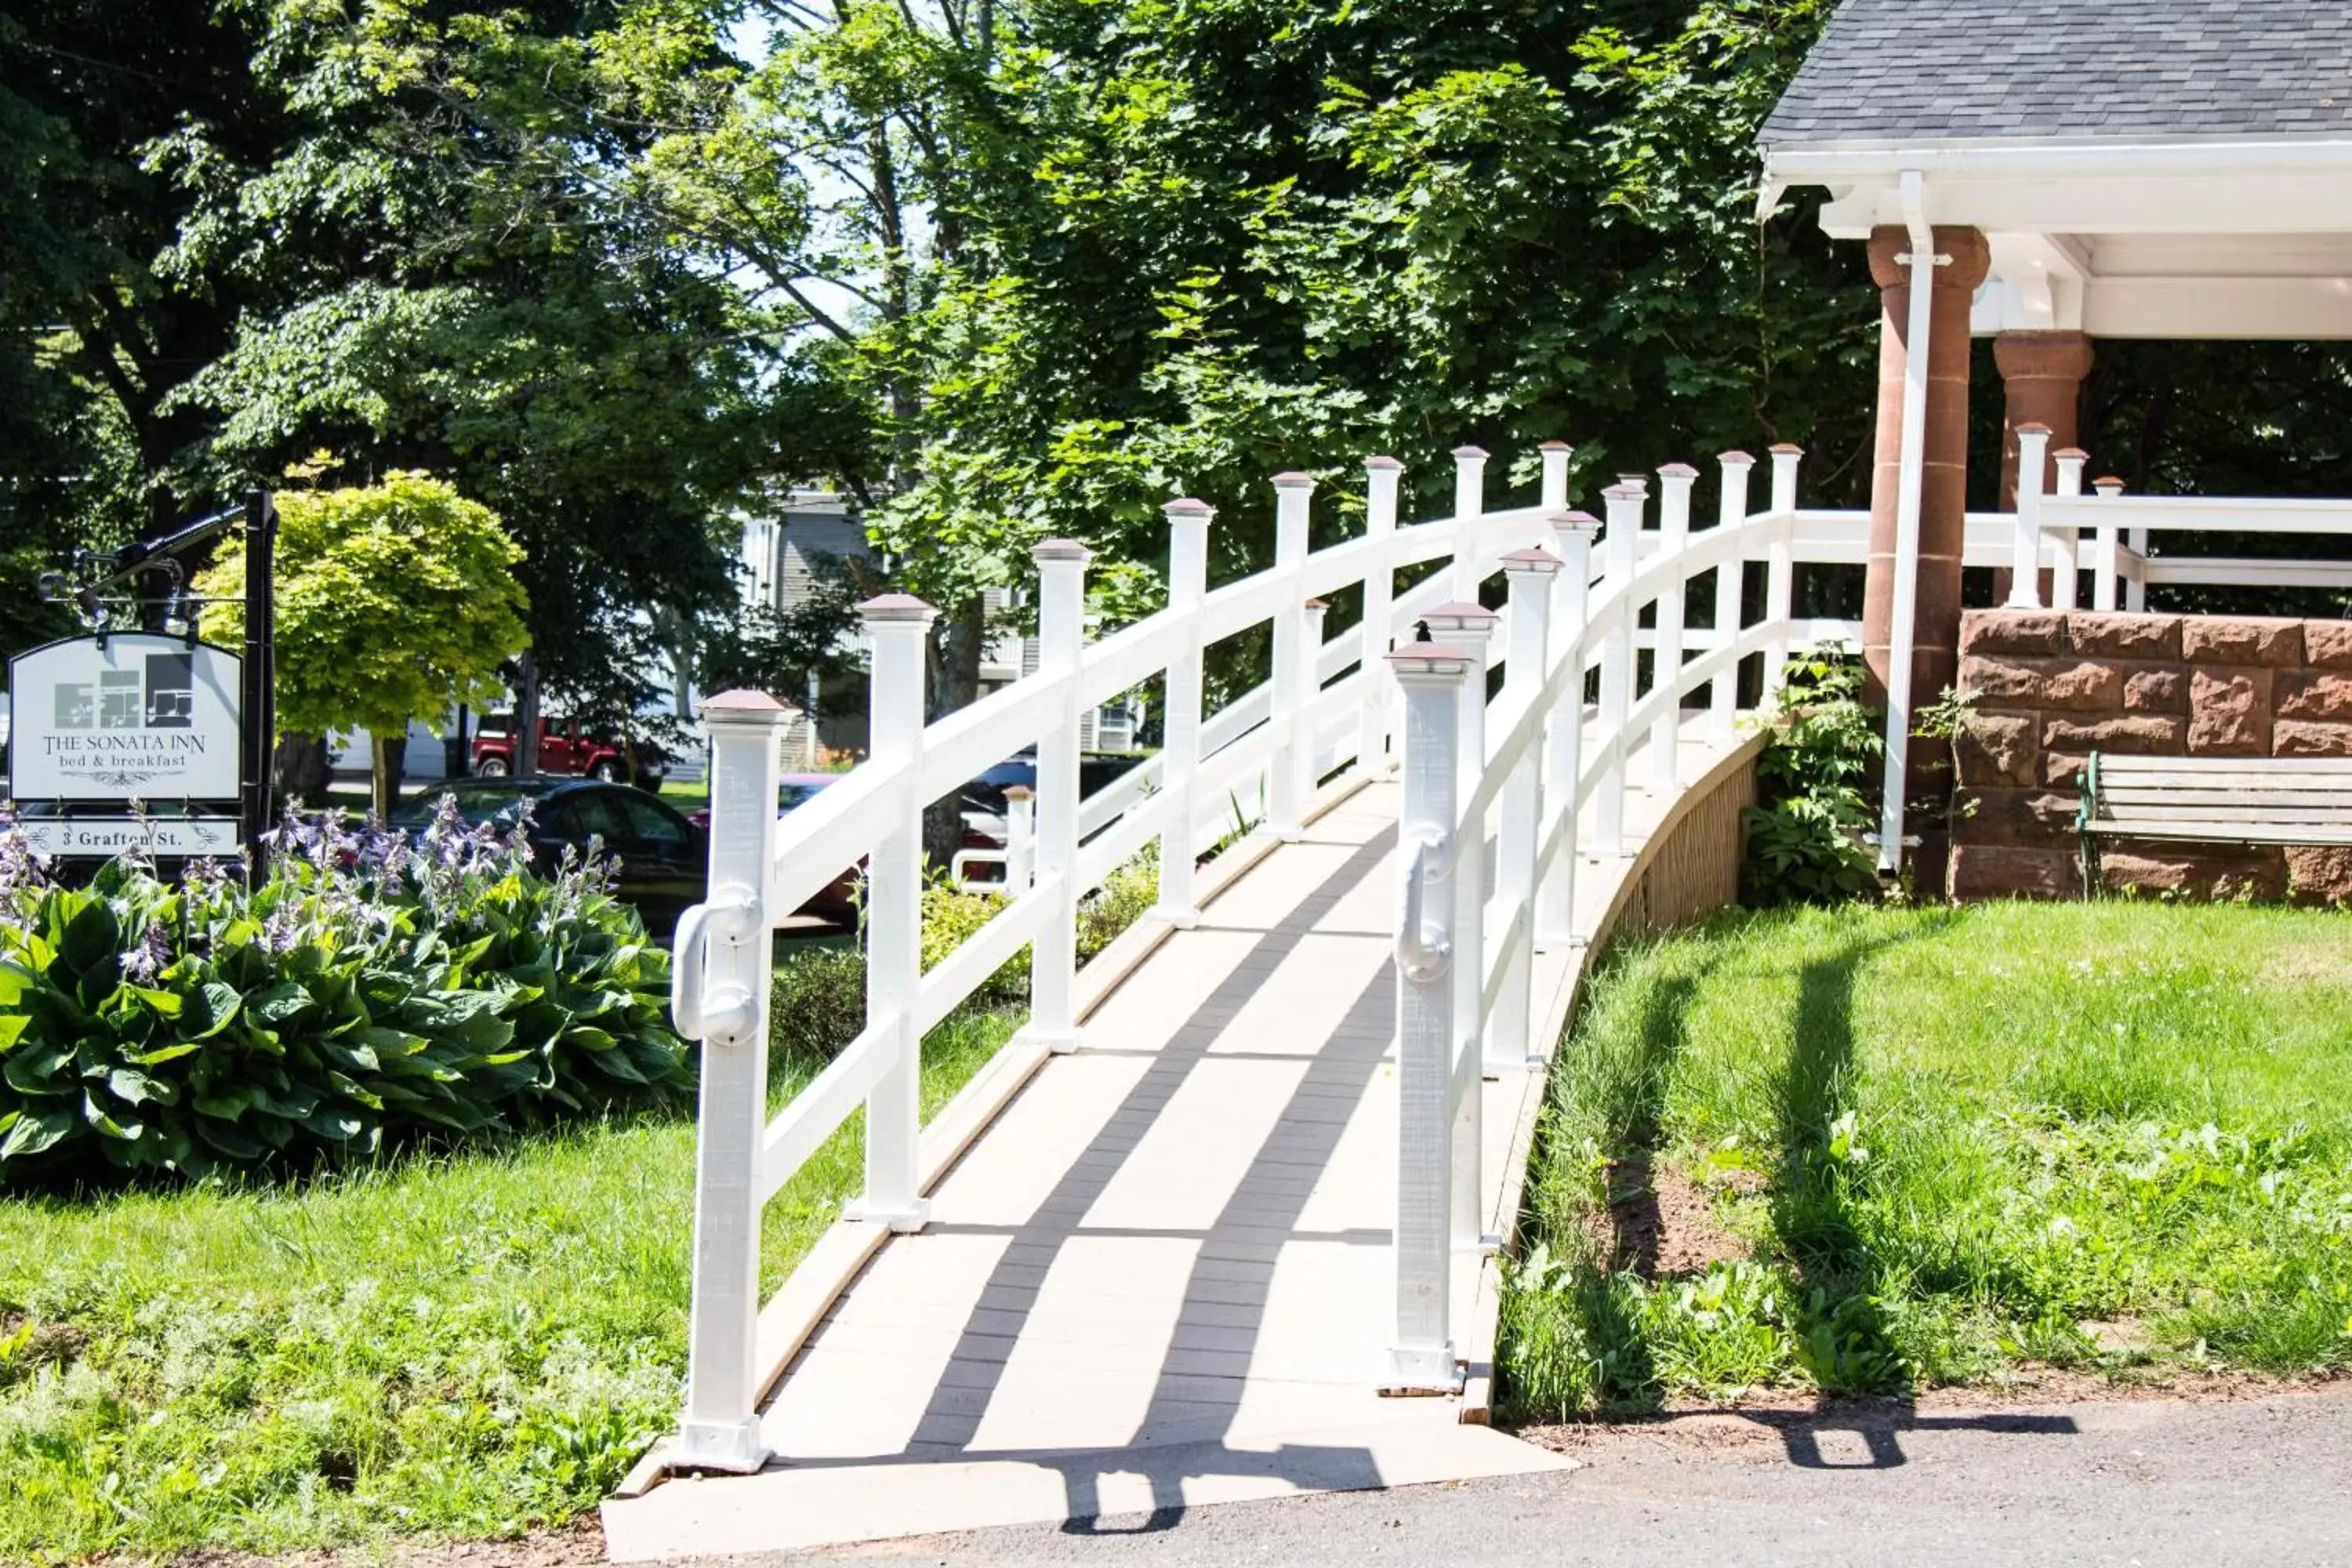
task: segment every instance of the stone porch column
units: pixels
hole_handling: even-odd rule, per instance
[[[1952,259],[1934,269],[1918,562],[1911,672],[1913,710],[1934,701],[1957,678],[1966,484],[1970,302],[1974,290],[1986,276],[1990,254],[1983,235],[1972,227],[1936,227],[1937,252]],[[1895,258],[1910,248],[1906,230],[1888,225],[1874,231],[1867,249],[1872,274],[1882,291],[1882,330],[1876,437],[1864,612],[1864,654],[1874,701],[1884,700],[1895,590],[1895,571],[1911,270]],[[1932,785],[1944,763],[1937,746],[1915,744],[1908,752],[1913,791]]]
[[[2075,331],[2014,331],[1999,333],[1994,340],[1995,361],[2004,387],[2003,447],[1998,510],[2014,512],[2020,483],[2018,428],[2036,422],[2051,429],[2042,493],[2054,492],[2056,451],[2078,446],[2081,384],[2094,363],[2093,344],[2087,334]],[[2006,602],[2011,585],[2011,569],[1995,570],[1995,604]],[[2042,603],[2052,603],[2047,571],[2042,574]]]

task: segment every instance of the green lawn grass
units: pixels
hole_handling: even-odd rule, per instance
[[[1961,910],[1844,910],[1727,916],[1702,929],[1619,952],[1598,977],[1558,1062],[1528,1204],[1532,1251],[1513,1275],[1504,1308],[1505,1400],[1523,1419],[1727,1398],[1759,1385],[1897,1394],[1931,1384],[2037,1377],[2049,1366],[2147,1380],[2216,1365],[2291,1375],[2352,1367],[2352,927],[2339,912],[2105,901],[2088,905],[1989,904]],[[1684,1268],[1661,1273],[1626,1247],[1651,1205],[1709,1245],[1661,1250]]]
[[[53,1560],[101,1552],[159,1556],[194,1546],[279,1552],[341,1542],[504,1533],[572,1515],[599,1500],[646,1442],[674,1424],[684,1367],[694,1138],[690,1119],[673,1116],[598,1125],[288,1186],[226,1186],[89,1199],[0,1198],[0,1561]],[[863,1130],[855,1117],[766,1207],[763,1274],[772,1291],[858,1185]],[[1010,1037],[1022,1015],[1003,1009],[960,1013],[924,1042],[927,1117]],[[804,1050],[781,1058],[772,1082],[779,1101],[823,1065]]]

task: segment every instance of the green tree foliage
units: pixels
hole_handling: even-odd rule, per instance
[[[358,725],[376,739],[375,810],[388,814],[394,783],[384,765],[383,741],[404,736],[411,719],[438,721],[457,705],[496,700],[500,668],[527,646],[525,594],[513,571],[522,553],[488,507],[461,496],[449,482],[422,473],[394,471],[378,486],[280,494],[278,556],[278,705],[281,731],[308,734]],[[203,611],[202,628],[214,641],[232,642],[242,634],[244,553],[240,543],[197,578],[198,594],[217,600]]]

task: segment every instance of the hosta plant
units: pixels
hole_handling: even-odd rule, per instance
[[[593,858],[536,873],[520,834],[467,827],[450,813],[413,840],[386,829],[347,830],[339,817],[289,817],[266,847],[256,885],[202,862],[169,880],[134,856],[111,861],[83,889],[52,882],[8,821],[0,818],[0,1182],[121,1172],[195,1174],[227,1166],[297,1169],[423,1135],[467,1135],[672,1099],[688,1085],[685,1048],[666,1024],[667,954],[605,889],[604,868]]]

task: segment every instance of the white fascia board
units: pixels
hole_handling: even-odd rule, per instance
[[[1924,174],[1930,220],[1994,231],[2069,233],[2257,233],[2352,231],[2352,138],[2314,136],[2283,139],[2105,140],[1793,143],[1765,148],[1766,187],[1830,186],[1835,194],[1822,212],[1822,227],[1834,238],[1865,238],[1872,227],[1903,222],[1898,182],[1906,170]]]
[[[2084,292],[2081,329],[2096,339],[2352,341],[2352,278],[2201,277],[2095,279]]]

